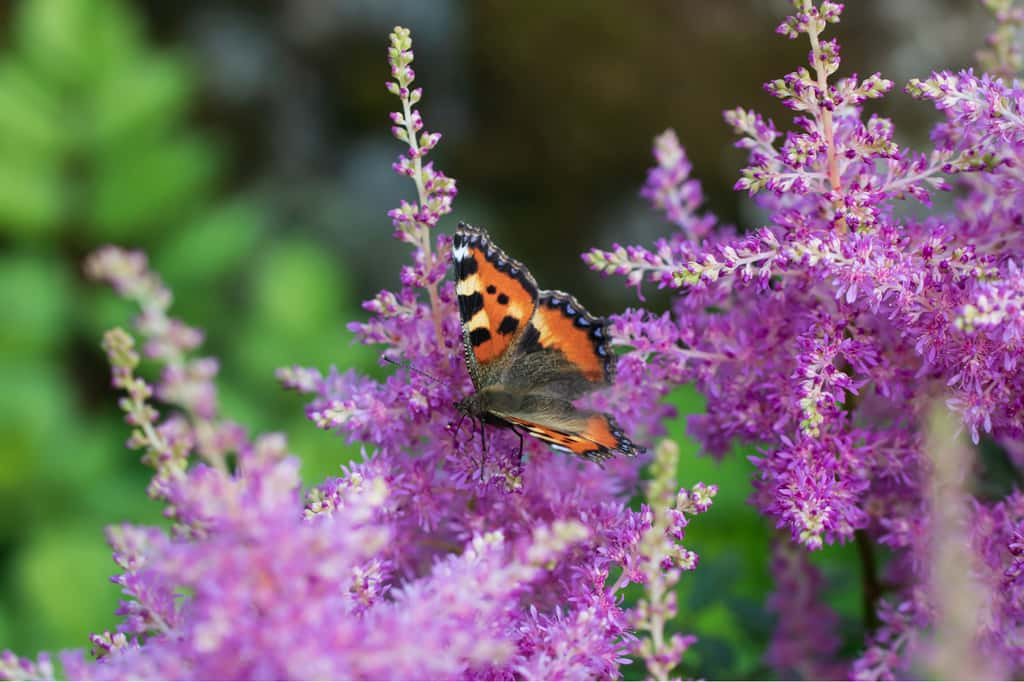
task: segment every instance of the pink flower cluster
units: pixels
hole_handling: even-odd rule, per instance
[[[391,33],[389,91],[398,96],[402,110],[392,114],[394,136],[409,147],[394,169],[414,181],[418,197],[390,212],[397,238],[413,246],[411,264],[401,270],[399,291],[384,291],[364,305],[371,318],[350,325],[363,343],[383,346],[382,359],[408,363],[382,383],[349,371],[290,367],[277,372],[283,386],[311,395],[308,416],[315,425],[366,445],[363,461],[345,466],[340,476],[302,493],[296,459],[279,433],[252,437],[240,426],[220,418],[213,384],[217,362],[192,356],[203,336],[168,315],[172,296],[147,266],[144,255],[109,247],[91,257],[86,270],[141,306],[135,329],[146,338],[142,353],[164,368],[155,387],[136,374],[141,357],[132,334],[118,328],[105,335],[104,345],[132,434],[128,444],[155,470],[150,492],[174,524],[171,532],[125,524],[107,531],[121,573],[113,578],[124,592],[119,629],[92,637],[94,661],[75,651],[60,655],[65,675],[75,679],[386,679],[611,679],[636,654],[659,679],[667,679],[695,638],[666,630],[676,611],[675,586],[699,559],[681,544],[691,517],[708,510],[717,488],[698,483],[690,492],[675,484],[679,450],[668,440],[655,447],[645,504],[626,506],[639,484],[638,462],[619,458],[604,468],[527,443],[528,470],[520,470],[516,437],[495,432],[485,454],[471,433],[453,433],[454,403],[472,389],[460,349],[461,334],[453,286],[446,280],[451,239],[433,231],[455,196],[455,184],[425,160],[441,136],[424,131],[413,81],[411,40],[405,28]],[[617,413],[623,426],[649,440],[660,433],[669,409],[658,404],[670,381],[644,387],[649,349],[623,355],[616,387],[593,401]],[[31,679],[54,675],[49,656],[32,661],[0,653],[0,677]],[[623,603],[623,590],[632,583],[650,588],[633,609]],[[161,416],[151,399],[156,398],[170,411]]]
[[[935,606],[928,561],[932,523],[927,488],[932,469],[925,443],[927,411],[936,400],[945,400],[977,446],[983,439],[1015,468],[1022,464],[1020,443],[1024,433],[1024,301],[1022,293],[1024,190],[1024,92],[1019,83],[969,71],[937,73],[906,85],[910,95],[933,104],[944,117],[933,131],[934,148],[923,154],[896,144],[892,121],[863,111],[864,101],[884,96],[893,84],[880,76],[833,78],[840,66],[838,42],[820,39],[827,26],[840,22],[842,4],[795,0],[796,13],[779,26],[779,34],[810,40],[809,64],[765,86],[797,115],[788,133],[755,112],[736,108],[725,115],[750,159],[735,188],[750,193],[768,215],[767,224],[737,237],[726,231],[696,232],[679,219],[697,215],[694,191],[667,193],[666,174],[674,187],[686,186],[691,168],[673,133],[655,140],[656,166],[642,194],[682,229],[650,248],[616,246],[584,254],[591,268],[637,285],[645,280],[680,289],[668,317],[637,311],[620,316],[635,346],[664,345],[651,360],[682,381],[693,381],[708,398],[708,414],[690,417],[690,430],[710,452],[724,456],[737,442],[758,444],[755,504],[797,543],[811,549],[854,539],[870,563],[874,544],[894,552],[879,582],[892,587],[869,596],[871,619],[883,623],[869,635],[867,650],[850,672],[871,677],[907,674],[914,661],[910,634],[928,626]],[[979,521],[965,529],[990,571],[1009,577],[985,585],[999,606],[977,636],[1000,670],[1024,671],[1018,633],[1022,625],[1016,581],[1020,550],[1015,534],[1022,519],[1016,495],[1004,500],[974,499]],[[780,629],[792,634],[772,651],[771,660],[785,671],[819,671],[826,632],[795,621],[823,609],[808,603],[800,609],[780,609]],[[931,207],[934,192],[954,190],[952,209],[907,211],[908,202]],[[791,581],[800,561],[786,558],[779,581]],[[1019,12],[997,11],[1000,22],[1019,22]],[[677,165],[667,174],[666,158]],[[817,616],[827,630],[830,618]]]

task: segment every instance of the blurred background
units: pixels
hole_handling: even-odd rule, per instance
[[[285,430],[309,485],[318,482],[359,451],[307,423],[299,399],[278,389],[272,371],[285,364],[356,367],[376,373],[376,350],[352,345],[344,323],[364,316],[358,304],[382,287],[394,288],[408,249],[393,240],[386,211],[414,191],[389,168],[402,146],[390,137],[388,115],[397,101],[385,92],[387,33],[396,23],[411,27],[426,127],[445,136],[432,158],[460,184],[455,213],[441,224],[450,231],[459,219],[487,227],[509,253],[527,263],[543,287],[571,289],[598,315],[635,303],[634,292],[587,271],[578,255],[590,246],[648,242],[670,229],[636,195],[650,163],[650,139],[667,127],[676,127],[716,214],[748,229],[758,220],[748,200],[731,190],[743,161],[720,114],[737,105],[756,108],[786,128],[791,117],[760,85],[805,63],[808,47],[772,33],[790,5],[783,0],[662,0],[594,3],[421,0],[135,0],[5,0],[0,3],[0,521],[0,645],[22,654],[87,645],[88,633],[114,627],[117,590],[106,578],[115,571],[101,529],[114,521],[159,522],[158,509],[143,493],[148,474],[129,450],[98,342],[103,329],[126,321],[133,310],[81,276],[82,257],[108,241],[145,249],[176,295],[173,313],[208,331],[207,351],[221,357],[224,413],[256,430]],[[689,450],[679,483],[718,482],[722,491],[713,511],[692,529],[689,545],[703,555],[701,568],[685,581],[679,628],[702,633],[702,644],[687,659],[703,676],[732,678],[769,676],[761,661],[772,621],[764,610],[770,530],[745,503],[751,470],[744,457],[729,458],[721,465],[698,456],[678,420],[671,429]],[[841,74],[882,72],[897,88],[874,109],[895,119],[900,143],[922,146],[935,113],[900,91],[909,77],[970,65],[991,23],[973,0],[860,0],[849,2],[838,35],[844,52]],[[855,650],[859,628],[856,557],[848,547],[817,553]],[[700,397],[685,387],[674,398],[684,412],[701,410]]]

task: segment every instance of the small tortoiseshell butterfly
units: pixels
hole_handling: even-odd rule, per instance
[[[600,462],[616,453],[632,456],[645,451],[630,441],[608,415],[576,408],[571,401],[612,383],[616,360],[607,336],[607,320],[592,317],[569,293],[539,290],[528,270],[493,244],[485,231],[460,222],[453,239],[452,249],[466,363],[476,392],[455,404],[460,413],[480,421],[485,450],[484,423],[512,429],[519,435],[521,457],[523,431],[559,450]]]

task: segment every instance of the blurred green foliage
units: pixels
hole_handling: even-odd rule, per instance
[[[177,296],[173,313],[208,331],[207,350],[223,359],[221,389],[225,414],[257,430],[284,430],[303,461],[304,480],[312,484],[333,473],[359,450],[308,425],[299,396],[285,395],[273,380],[274,367],[295,363],[371,367],[374,351],[353,345],[341,322],[356,315],[357,302],[339,260],[298,231],[276,231],[266,206],[255,198],[227,195],[221,184],[225,154],[188,120],[197,89],[197,67],[185,55],[147,46],[141,20],[130,4],[113,0],[33,0],[16,4],[0,66],[0,262],[0,373],[5,391],[0,392],[0,646],[26,653],[87,645],[89,633],[113,627],[118,591],[107,579],[115,569],[102,534],[104,525],[125,520],[159,523],[159,508],[145,497],[146,471],[123,445],[128,433],[117,412],[98,345],[103,329],[124,322],[135,312],[109,292],[82,281],[79,262],[89,250],[109,241],[146,250]]]

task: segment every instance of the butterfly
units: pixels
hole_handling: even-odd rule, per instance
[[[520,438],[519,455],[522,459],[523,432],[548,444],[554,449],[599,462],[619,453],[633,457],[645,450],[633,444],[607,414],[576,408],[571,401],[613,382],[617,359],[610,346],[607,320],[591,316],[570,293],[540,290],[528,270],[494,244],[485,230],[460,222],[453,238],[452,255],[461,322],[465,360],[476,392],[457,402],[455,407],[464,415],[480,421],[482,445],[486,453],[485,424],[512,429]]]

